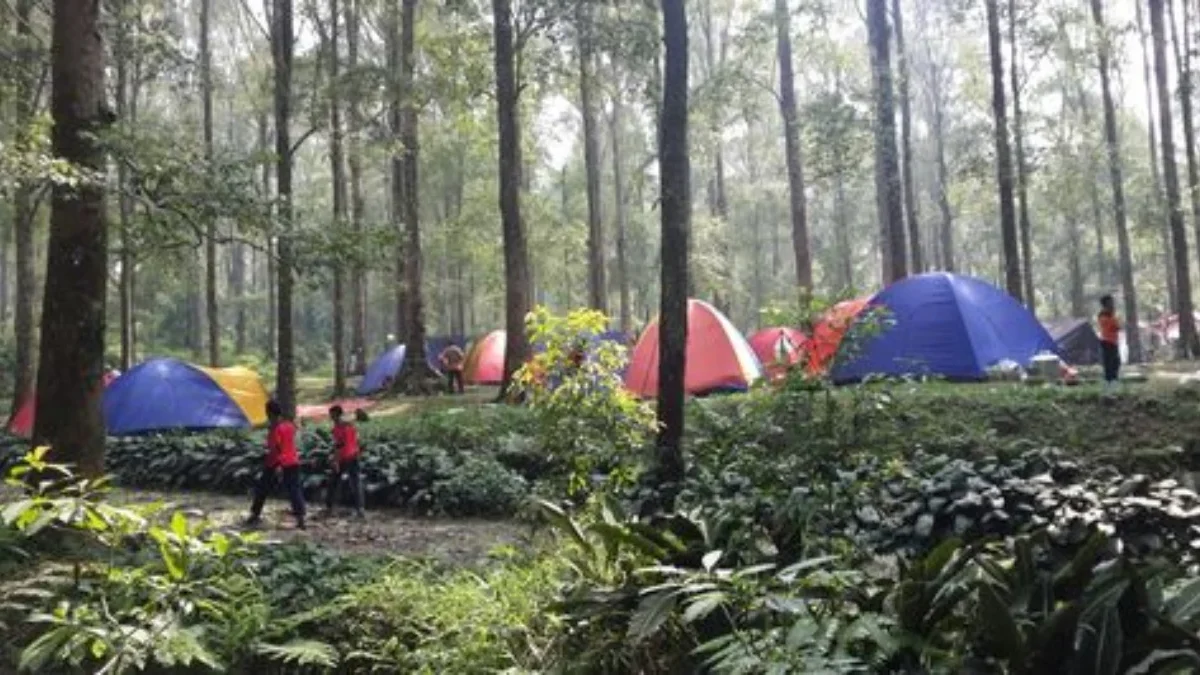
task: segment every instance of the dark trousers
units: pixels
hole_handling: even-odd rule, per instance
[[[463,374],[461,370],[448,370],[446,373],[448,388],[449,393],[464,393],[464,385]]]
[[[292,513],[296,516],[298,523],[303,524],[306,510],[300,477],[300,467],[296,466],[281,469],[282,481],[291,503]],[[250,515],[252,520],[256,520],[260,517],[266,498],[274,489],[277,481],[276,470],[271,468],[264,468],[257,481],[254,488],[254,496]]]
[[[357,458],[340,464],[331,472],[330,481],[326,494],[326,507],[331,510],[337,504],[341,502],[342,476],[346,476],[353,494],[357,513],[363,513],[365,500],[361,477],[360,463]]]
[[[1101,341],[1101,354],[1105,381],[1112,382],[1118,380],[1121,362],[1119,348],[1117,344]]]

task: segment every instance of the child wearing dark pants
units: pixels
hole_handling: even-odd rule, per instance
[[[1114,301],[1111,295],[1105,295],[1100,299],[1101,309],[1097,316],[1102,360],[1106,391],[1115,388],[1119,379],[1119,374],[1121,362],[1119,347],[1120,322],[1115,313]]]
[[[336,504],[341,501],[342,475],[346,475],[355,499],[355,513],[357,517],[364,517],[364,495],[361,478],[360,461],[360,451],[357,439],[357,431],[353,424],[345,420],[342,407],[335,405],[329,409],[330,417],[334,424],[333,430],[334,452],[329,486],[327,490],[326,511],[332,514]]]
[[[282,477],[282,481],[291,502],[292,512],[296,519],[297,529],[305,529],[306,508],[301,484],[299,456],[295,442],[295,425],[289,420],[283,417],[280,404],[273,400],[267,403],[267,413],[269,424],[266,453],[263,470],[256,483],[254,490],[254,496],[247,525],[258,525],[261,521],[261,514],[267,495],[273,491],[277,482],[277,471]]]

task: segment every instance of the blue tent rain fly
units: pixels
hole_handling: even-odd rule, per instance
[[[406,351],[405,345],[401,344],[387,350],[371,363],[357,389],[359,395],[369,395],[382,390],[386,387],[389,378],[394,378],[398,372],[404,360]]]
[[[885,310],[893,324],[861,345],[861,351],[834,369],[832,379],[840,383],[857,381],[871,375],[932,375],[954,380],[981,380],[986,378],[988,368],[1007,358],[1026,368],[1034,355],[1044,351],[1058,353],[1058,347],[1044,327],[1024,306],[1002,291],[980,279],[946,273],[930,273],[907,278],[893,284],[872,298],[868,306]]]
[[[177,360],[161,358],[145,361],[115,380],[104,392],[103,408],[108,434],[113,435],[127,435],[176,429],[248,428],[252,425],[235,400],[210,377],[195,367]]]

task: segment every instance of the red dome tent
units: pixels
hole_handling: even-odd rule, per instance
[[[823,375],[831,364],[846,331],[860,312],[868,305],[869,297],[838,302],[826,311],[814,326],[812,335],[805,345],[808,360],[807,365],[808,372],[812,375]]]
[[[31,438],[34,424],[36,396],[31,392],[22,402],[18,409],[11,417],[6,426],[8,433],[23,438]],[[121,374],[116,370],[109,370],[103,376],[102,385],[106,387]]]
[[[496,385],[501,383],[503,379],[506,344],[506,332],[502,330],[496,330],[477,340],[471,347],[467,355],[464,367],[464,380],[470,384],[479,384]]]
[[[685,390],[692,395],[718,391],[743,390],[762,376],[762,368],[746,340],[723,314],[706,302],[693,299],[688,301],[688,338],[686,348]],[[648,398],[658,396],[659,326],[657,319],[646,328],[636,345],[625,377],[625,387],[637,395]]]
[[[786,373],[787,369],[798,362],[803,354],[807,338],[801,331],[787,327],[773,327],[760,330],[749,338],[749,343],[768,375],[773,379]]]

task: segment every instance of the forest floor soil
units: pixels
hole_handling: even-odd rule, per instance
[[[113,494],[113,501],[120,504],[161,503],[167,505],[168,512],[181,511],[191,518],[203,518],[216,528],[259,533],[266,541],[308,541],[339,552],[357,555],[381,555],[428,559],[458,566],[470,566],[487,558],[490,551],[498,546],[519,544],[529,532],[528,526],[507,520],[415,518],[391,509],[368,510],[362,519],[354,517],[351,509],[342,509],[333,517],[322,516],[323,504],[309,504],[310,513],[306,530],[297,530],[286,499],[268,499],[260,525],[250,528],[242,526],[249,507],[249,498],[205,492],[171,492],[117,488]]]

